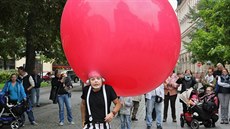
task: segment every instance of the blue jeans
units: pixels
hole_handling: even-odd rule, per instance
[[[159,103],[156,103],[155,100],[155,96],[154,97],[153,95],[151,99],[147,99],[146,106],[147,113],[146,116],[147,116],[146,118],[146,122],[147,126],[150,126],[151,128],[152,124],[152,114],[153,108],[155,108],[156,114],[156,125],[158,126],[162,126],[162,108],[163,102]]]
[[[33,88],[31,91],[31,98],[33,106],[34,104],[39,105],[40,105],[39,101],[40,95],[40,88]]]
[[[70,96],[69,98],[68,94],[64,94],[62,95],[58,95],[58,99],[59,111],[59,119],[60,121],[58,122],[64,122],[64,104],[65,104],[67,112],[67,118],[69,122],[72,122],[73,118],[72,117],[71,105]]]
[[[121,129],[131,129],[131,122],[130,115],[126,115],[120,114],[121,125]]]
[[[31,91],[31,93],[29,97],[31,102],[32,106],[34,106],[35,100],[35,96],[36,92],[35,88],[32,88]]]
[[[28,116],[28,118],[31,124],[33,124],[31,123],[35,121],[32,109],[32,104],[30,99],[28,97],[27,102],[28,100],[30,110],[27,110],[26,112]],[[25,121],[25,116],[23,113],[23,121]]]

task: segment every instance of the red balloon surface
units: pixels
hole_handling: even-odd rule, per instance
[[[78,76],[84,81],[86,81],[89,71],[94,70],[99,71],[106,80],[106,83],[112,85],[119,96],[132,96],[147,93],[160,85],[168,76],[174,68],[178,58],[180,49],[180,30],[177,18],[171,6],[167,0],[68,0],[64,9],[61,21],[61,37],[64,51],[69,63]]]

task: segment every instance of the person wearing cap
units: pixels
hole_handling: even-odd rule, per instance
[[[108,85],[104,84],[105,80],[98,72],[94,71],[93,71],[88,74],[88,80],[85,82],[89,84],[89,85],[84,87],[83,89],[83,93],[81,97],[82,99],[81,105],[81,109],[82,123],[83,129],[111,129],[110,124],[110,123],[113,119],[121,107],[121,104],[118,98],[116,93],[112,87]],[[113,102],[115,106],[111,112],[110,111],[111,102]]]
[[[33,105],[34,104],[30,102],[33,101],[31,97],[32,97],[31,95],[31,91],[35,85],[35,83],[31,75],[30,75],[25,71],[24,67],[20,66],[19,68],[18,66],[18,71],[19,75],[18,79],[22,82],[22,84],[25,90],[26,95],[28,96],[27,98],[29,102],[29,106],[32,107]],[[38,125],[35,121],[35,120],[32,109],[28,111],[27,112],[28,118],[32,126],[33,125]]]
[[[67,119],[69,123],[69,124],[74,125],[75,123],[73,121],[71,106],[71,95],[68,91],[67,89],[69,89],[73,88],[72,84],[69,78],[66,77],[65,74],[61,73],[61,71],[60,70],[56,70],[55,73],[55,78],[52,79],[51,83],[52,87],[57,87],[53,89],[57,91],[55,91],[55,97],[52,99],[56,99],[57,102],[59,107],[59,125],[62,126],[64,125],[64,105],[66,105],[67,115]]]

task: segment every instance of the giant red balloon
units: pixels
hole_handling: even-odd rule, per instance
[[[69,63],[79,77],[85,81],[87,77],[88,72],[92,70],[98,70],[105,78],[107,83],[113,86],[117,93],[122,96],[127,96],[143,94],[155,88],[166,79],[176,64],[180,48],[180,32],[177,18],[171,6],[167,0],[68,0],[64,9],[61,22],[61,37],[64,51]]]

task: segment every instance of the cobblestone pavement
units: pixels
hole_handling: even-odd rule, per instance
[[[81,100],[80,95],[81,97],[81,88],[79,84],[75,84],[75,90],[73,91],[71,100],[72,102],[72,109],[75,125],[69,125],[67,121],[67,118],[65,116],[65,121],[64,126],[59,126],[58,123],[58,105],[56,104],[52,104],[52,102],[48,99],[49,97],[50,87],[42,88],[41,91],[41,97],[40,99],[41,103],[41,107],[36,107],[33,109],[35,118],[38,125],[36,126],[30,125],[30,124],[27,119],[25,125],[22,129],[82,129],[81,124],[80,104]],[[137,116],[139,120],[134,122],[132,122],[132,129],[146,129],[146,124],[144,120],[145,114],[145,107],[143,99],[142,99]],[[181,112],[181,105],[177,99],[176,111],[177,109],[177,123],[173,123],[171,118],[170,107],[169,108],[169,112],[167,122],[163,123],[163,129],[181,129],[179,121],[179,115]],[[112,129],[120,129],[120,121],[119,117],[117,117],[112,121],[111,126],[112,124]],[[225,125],[220,125],[218,120],[216,129],[225,129],[229,128],[229,124]],[[152,129],[156,129],[156,124],[154,121],[153,124]],[[1,129],[10,129],[10,127],[6,125]],[[202,125],[201,124],[200,129],[204,129],[206,128]],[[189,129],[189,127],[185,125],[184,129]]]

